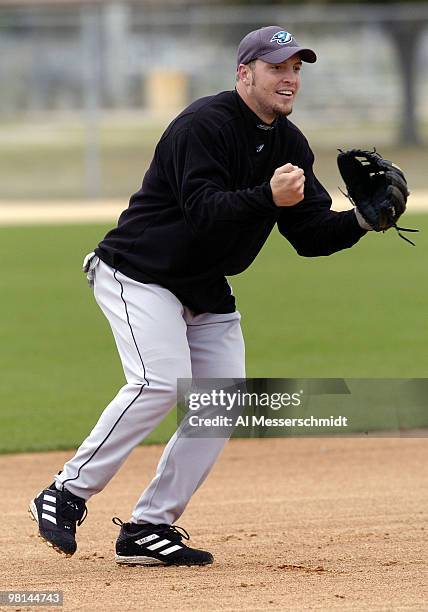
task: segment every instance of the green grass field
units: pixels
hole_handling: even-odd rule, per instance
[[[421,228],[416,249],[402,242],[392,230],[383,235],[368,235],[354,248],[327,258],[307,259],[298,257],[285,240],[275,232],[251,268],[241,276],[230,278],[242,316],[247,350],[248,377],[345,377],[427,377],[426,351],[428,345],[426,271],[426,254],[428,246],[428,215],[406,215],[405,225]],[[96,421],[100,412],[125,381],[108,324],[99,310],[80,270],[82,256],[94,247],[108,228],[102,225],[0,228],[0,248],[3,271],[1,276],[0,357],[1,376],[0,397],[0,452],[72,448],[78,444]],[[164,441],[174,428],[174,414],[151,436],[151,441]]]

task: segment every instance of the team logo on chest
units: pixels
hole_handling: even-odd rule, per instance
[[[290,43],[293,39],[292,35],[288,32],[284,31],[280,31],[276,33],[275,33],[273,37],[271,38],[270,42],[275,42],[280,45],[282,45]]]
[[[263,149],[264,145],[265,144],[261,144],[256,147],[256,152],[258,153]]]

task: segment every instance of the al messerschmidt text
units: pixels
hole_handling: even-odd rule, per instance
[[[238,416],[235,420],[231,417],[217,415],[211,418],[203,417],[194,414],[189,417],[189,425],[195,427],[235,427],[242,426],[246,427],[253,426],[280,427],[348,427],[348,418],[343,416],[320,418],[312,416],[303,418],[269,418],[265,416],[250,415]]]

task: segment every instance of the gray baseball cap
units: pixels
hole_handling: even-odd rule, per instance
[[[267,26],[251,32],[246,35],[240,43],[237,55],[237,65],[242,64],[247,64],[253,60],[259,59],[268,63],[280,63],[288,59],[298,53],[302,61],[313,63],[317,60],[315,52],[308,48],[300,47],[292,34],[283,29],[279,26]]]

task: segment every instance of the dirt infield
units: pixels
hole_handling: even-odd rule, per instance
[[[161,447],[138,447],[105,491],[90,501],[88,518],[79,529],[79,549],[73,558],[67,560],[50,549],[36,536],[35,524],[27,516],[28,501],[51,477],[71,454],[62,452],[0,457],[0,481],[2,489],[2,525],[1,590],[63,590],[65,610],[331,610],[426,610],[428,599],[427,571],[428,567],[428,446],[426,438],[405,438],[235,440],[229,443],[207,482],[195,496],[179,523],[191,533],[193,545],[211,549],[216,559],[215,565],[202,568],[117,567],[112,558],[117,529],[110,521],[115,514],[126,520],[140,490],[152,476]],[[20,605],[1,609],[32,610]]]

